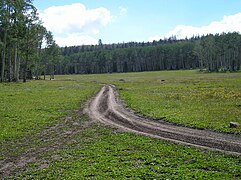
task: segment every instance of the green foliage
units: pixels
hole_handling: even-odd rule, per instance
[[[0,65],[1,73],[1,82],[8,81],[18,81],[22,78],[25,83],[27,79],[32,79],[33,76],[38,77],[43,70],[48,68],[43,66],[47,60],[42,58],[44,55],[42,50],[41,50],[43,42],[46,40],[47,45],[50,45],[49,39],[53,39],[52,34],[48,32],[41,24],[36,8],[32,4],[32,0],[5,0],[0,2],[0,35],[1,49],[0,47],[1,61]],[[53,63],[57,64],[58,52],[59,49],[56,45],[55,49],[48,53],[47,55],[51,56],[56,55],[55,58],[50,59],[49,63]]]
[[[76,46],[61,48],[64,59],[57,68],[57,72],[60,74],[78,74],[83,73],[87,74],[94,73],[130,72],[152,71],[165,70],[194,69],[205,69],[209,72],[216,72],[220,71],[225,72],[229,71],[232,72],[240,70],[241,62],[241,53],[240,49],[241,41],[241,34],[234,32],[232,33],[227,33],[212,35],[212,34],[200,37],[194,37],[190,39],[186,39],[178,40],[174,37],[167,39],[158,41],[143,43],[132,42],[126,43],[85,46]]]

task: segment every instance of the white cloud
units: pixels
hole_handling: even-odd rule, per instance
[[[126,14],[128,10],[127,8],[120,6],[118,7],[120,12],[119,11],[120,16],[122,16]]]
[[[56,37],[55,39],[57,43],[58,44],[63,47],[66,46],[88,45],[96,45],[98,43],[96,39],[88,35],[78,34],[70,34],[65,37]]]
[[[206,35],[210,33],[213,34],[219,33],[220,34],[224,32],[226,33],[229,32],[240,32],[241,34],[241,13],[236,13],[238,14],[228,16],[224,16],[222,20],[220,21],[216,21],[212,22],[208,25],[203,26],[199,27],[189,26],[183,25],[179,25],[177,26],[172,30],[167,33],[163,36],[154,36],[149,38],[149,41],[162,39],[166,37],[166,38],[170,37],[174,35],[179,39],[187,37],[189,38],[193,36],[194,35]]]
[[[107,9],[102,7],[94,9],[87,9],[84,4],[78,3],[73,4],[61,6],[53,6],[46,9],[42,12],[40,12],[40,17],[42,20],[45,27],[52,32],[55,36],[56,41],[60,46],[69,45],[76,45],[87,44],[95,42],[93,36],[99,34],[101,28],[106,27],[112,20],[111,12]],[[81,40],[79,43],[76,41]]]

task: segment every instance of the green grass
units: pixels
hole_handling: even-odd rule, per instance
[[[91,97],[99,86],[92,84],[85,84],[73,81],[32,81],[25,84],[21,83],[10,83],[0,84],[0,125],[1,129],[0,134],[0,142],[4,140],[13,139],[18,138],[27,134],[35,133],[37,129],[40,130],[44,127],[55,124],[58,120],[59,117],[66,115],[68,110],[78,109],[83,101],[85,101]]]
[[[241,179],[241,159],[238,157],[175,144],[170,142],[145,137],[129,133],[125,133],[95,124],[83,125],[90,120],[84,116],[75,116],[75,111],[97,91],[104,84],[109,83],[117,85],[121,96],[127,105],[143,115],[158,119],[164,119],[168,121],[200,128],[209,128],[225,132],[241,133],[241,128],[229,129],[229,121],[235,121],[241,123],[241,93],[241,73],[216,74],[200,73],[196,71],[165,71],[163,72],[128,73],[122,74],[86,75],[64,76],[57,76],[57,81],[33,81],[26,83],[9,83],[0,84],[0,128],[0,159],[19,157],[30,150],[48,147],[45,150],[32,155],[37,159],[29,163],[26,168],[16,170],[10,179]],[[60,123],[64,125],[44,135],[46,130]],[[64,133],[73,130],[77,130],[82,128],[77,134],[65,137]],[[65,117],[74,116],[71,120],[66,121]],[[79,123],[81,126],[73,126],[73,123]]]
[[[164,72],[144,73],[132,79],[131,77],[127,77],[125,83],[118,83],[118,88],[119,86],[121,96],[128,106],[138,112],[148,117],[156,119],[164,119],[167,121],[192,127],[212,129],[223,132],[241,133],[241,127],[237,128],[229,128],[229,122],[237,122],[241,124],[241,73],[213,74],[204,74],[193,71],[177,71],[175,72]]]
[[[217,131],[241,134],[241,126],[237,128],[229,128],[230,122],[237,122],[241,124],[241,73],[202,73],[196,70],[170,71],[150,72],[134,73],[112,74],[81,76],[60,76],[59,78],[93,82],[104,84],[109,83],[114,84],[118,87],[121,97],[128,106],[143,115],[155,119],[164,119],[167,121],[192,127],[203,129],[213,129]]]
[[[241,179],[241,168],[240,170],[241,159],[239,158],[208,151],[195,149],[187,146],[178,145],[168,142],[132,134],[128,133],[119,132],[100,126],[95,125],[87,129],[80,134],[74,137],[62,150],[44,153],[41,158],[48,162],[53,157],[60,157],[48,165],[47,167],[41,168],[41,163],[31,163],[26,170],[11,179],[209,179]]]

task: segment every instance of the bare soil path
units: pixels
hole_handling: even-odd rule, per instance
[[[207,149],[214,150],[237,155],[241,156],[241,135],[228,134],[215,132],[210,130],[202,130],[184,127],[165,122],[161,122],[148,119],[135,115],[133,111],[126,109],[119,99],[115,86],[111,85],[105,85],[91,102],[86,110],[90,117],[95,120],[110,126],[118,128],[124,131],[131,132],[156,138],[173,141],[179,143]]]

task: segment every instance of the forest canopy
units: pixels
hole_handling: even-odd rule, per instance
[[[188,39],[177,40],[175,36],[168,39],[144,43],[145,42],[140,43],[134,42],[114,44],[102,44],[102,42],[97,45],[87,46],[77,46],[61,48],[63,58],[62,61],[58,62],[56,70],[58,74],[104,73],[123,72],[157,71],[162,70],[194,69],[199,69],[214,72],[239,71],[241,63],[241,35],[236,32],[231,33],[226,33],[213,35],[211,34],[204,36],[198,36]]]

